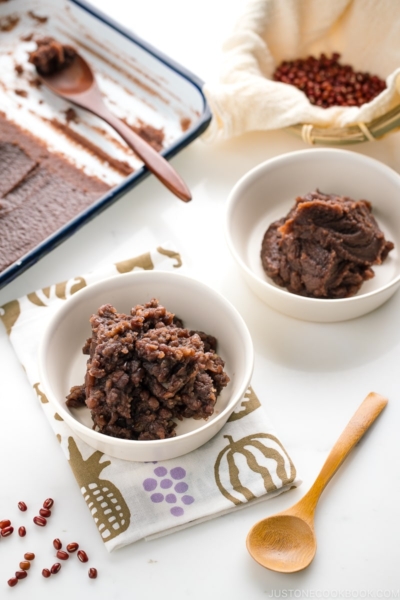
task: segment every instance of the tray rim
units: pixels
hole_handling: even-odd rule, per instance
[[[87,223],[110,206],[126,193],[151,174],[149,170],[144,165],[115,186],[92,205],[71,220],[18,260],[4,270],[0,275],[0,290],[12,281],[71,236]],[[68,3],[73,4],[84,10],[134,43],[153,56],[186,80],[197,90],[203,102],[203,111],[194,127],[190,128],[184,136],[160,152],[166,159],[173,157],[181,150],[187,146],[206,130],[212,118],[211,110],[202,89],[204,81],[196,75],[125,27],[89,3],[84,0],[68,0]]]

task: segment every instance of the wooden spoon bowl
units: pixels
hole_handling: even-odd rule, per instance
[[[303,569],[310,564],[316,554],[316,540],[313,528],[302,518],[292,515],[278,514],[269,518],[267,528],[264,520],[256,524],[251,531],[251,553],[257,562],[263,566],[275,571],[291,573],[299,570],[299,564]]]

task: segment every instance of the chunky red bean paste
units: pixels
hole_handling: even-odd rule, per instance
[[[50,75],[67,67],[72,63],[77,53],[75,49],[69,45],[62,44],[50,37],[44,37],[36,41],[37,45],[37,49],[30,53],[29,60],[36,68],[38,72],[43,75]]]
[[[224,369],[224,361],[216,354],[217,339],[200,331],[192,331],[185,328],[180,320],[154,299],[145,304],[134,306],[129,315],[118,313],[114,307],[108,304],[102,306],[90,319],[92,335],[83,347],[83,353],[89,355],[84,384],[72,388],[66,402],[69,407],[87,406],[90,410],[95,430],[110,436],[134,440],[153,440],[175,437],[176,421],[185,418],[206,419],[213,414],[218,395],[230,380]]]
[[[386,82],[379,77],[366,72],[354,71],[353,66],[339,63],[340,53],[333,53],[330,57],[323,53],[318,57],[309,56],[306,58],[283,61],[276,69],[273,75],[273,80],[293,85],[305,93],[311,104],[326,108],[337,105],[342,106],[360,106],[370,101],[386,88]]]
[[[348,197],[322,193],[317,190],[296,199],[295,204],[287,215],[269,226],[262,241],[261,258],[263,267],[267,275],[277,284],[296,294],[316,298],[346,298],[356,294],[364,281],[371,279],[374,275],[372,265],[380,265],[394,247],[393,243],[386,240],[371,212],[371,203],[365,200],[355,201]]]

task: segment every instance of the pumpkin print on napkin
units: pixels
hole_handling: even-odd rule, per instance
[[[256,499],[264,494],[274,494],[283,487],[287,489],[296,481],[296,468],[278,438],[270,432],[265,431],[234,438],[226,432],[222,438],[228,441],[218,455],[214,467],[214,475],[216,484],[221,494],[235,506],[239,506]],[[232,414],[228,420],[228,424],[243,419],[261,407],[260,403],[253,389],[249,386],[240,405]]]
[[[214,468],[215,477],[218,488],[223,495],[235,505],[242,504],[258,498],[250,487],[252,483],[257,487],[261,480],[266,493],[278,490],[281,485],[287,485],[293,482],[296,475],[296,471],[292,462],[286,453],[282,445],[275,436],[265,433],[256,433],[244,437],[236,441],[229,435],[223,435],[228,441],[227,445],[218,455]],[[260,477],[251,477],[251,472]]]
[[[32,386],[33,394],[49,422],[71,467],[84,500],[108,551],[112,551],[143,538],[147,540],[165,535],[241,508],[251,503],[273,497],[299,484],[294,466],[270,424],[265,412],[253,390],[249,388],[238,406],[221,431],[204,446],[186,455],[163,462],[138,463],[116,459],[95,450],[76,437],[42,392],[37,363],[37,352],[41,334],[53,312],[67,298],[83,287],[98,280],[136,269],[150,269],[171,270],[182,268],[182,257],[169,243],[144,254],[108,265],[99,270],[34,292],[0,307],[0,316],[10,340]]]

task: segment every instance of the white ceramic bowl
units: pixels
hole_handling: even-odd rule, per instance
[[[400,285],[400,175],[379,161],[351,151],[336,149],[321,148],[298,151],[282,155],[262,163],[240,179],[231,192],[227,204],[225,224],[225,233],[229,248],[249,286],[261,300],[278,311],[298,319],[320,322],[331,322],[351,319],[372,311],[390,298]],[[317,299],[298,296],[275,284],[264,272],[259,255],[264,232],[272,222],[286,215],[297,197],[318,188],[322,192],[346,195],[356,200],[365,199],[372,203],[372,212],[387,239],[394,242],[395,247],[382,265],[373,267],[376,276],[363,284],[357,295],[343,299]]]
[[[80,438],[94,448],[114,457],[135,461],[154,461],[170,459],[187,453],[201,446],[218,433],[242,398],[250,382],[253,368],[253,346],[249,332],[242,318],[235,308],[217,292],[199,281],[181,274],[157,271],[138,271],[109,278],[84,288],[69,298],[53,317],[46,330],[40,346],[39,355],[40,376],[44,392],[58,413]],[[133,306],[149,301],[156,297],[161,304],[181,318],[187,328],[205,331],[218,339],[218,354],[223,358],[230,381],[218,398],[214,414],[207,420],[185,419],[178,424],[176,437],[164,440],[146,441],[135,441],[113,438],[93,430],[88,408],[69,409],[64,402],[71,387],[83,383],[87,356],[82,354],[82,347],[86,339],[91,336],[90,317],[103,304],[110,303],[120,312],[128,313]]]

